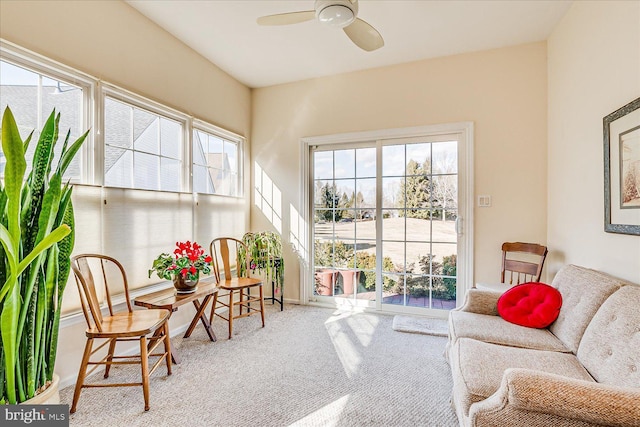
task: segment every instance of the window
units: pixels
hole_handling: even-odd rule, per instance
[[[200,193],[234,196],[240,196],[239,176],[239,143],[205,130],[195,128],[193,132],[193,192]]]
[[[242,137],[209,124],[190,118],[185,114],[109,84],[0,39],[0,108],[10,106],[18,123],[20,134],[24,138],[35,129],[34,139],[54,107],[61,115],[59,144],[63,142],[67,130],[71,130],[70,140],[76,140],[86,129],[92,129],[87,140],[66,173],[65,178],[77,183],[73,193],[76,234],[74,253],[107,253],[122,261],[129,276],[136,279],[129,283],[131,290],[156,285],[157,277],[147,278],[149,261],[168,249],[167,242],[208,238],[223,232],[242,233],[246,227],[243,200],[225,200],[225,213],[220,213],[220,195],[242,196]],[[78,313],[80,304],[72,274],[63,301],[63,312],[67,314]],[[0,180],[4,169],[4,157],[0,148]],[[32,141],[28,154],[31,158],[36,144]],[[198,198],[192,196],[191,191],[208,194]],[[193,186],[190,177],[194,173]]]
[[[9,105],[16,119],[21,137],[25,139],[34,130],[33,141],[29,146],[27,153],[27,174],[30,170],[36,144],[39,137],[39,132],[55,107],[61,118],[59,125],[60,133],[60,141],[54,150],[54,165],[56,164],[66,132],[70,130],[70,141],[76,140],[87,126],[85,122],[85,100],[88,96],[88,86],[69,82],[74,78],[65,79],[44,74],[25,66],[3,60],[0,63],[0,105],[2,112]],[[70,179],[75,182],[82,182],[82,156],[78,154],[65,173],[65,179]],[[4,175],[5,158],[0,149],[0,175]],[[56,69],[52,69],[50,74],[55,74]]]
[[[182,172],[182,155],[184,124],[155,111],[151,111],[129,102],[106,96],[104,103],[104,186],[178,192],[182,190],[181,180]]]

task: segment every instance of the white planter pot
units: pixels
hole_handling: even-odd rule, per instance
[[[59,383],[60,379],[58,375],[54,373],[51,384],[43,392],[36,394],[33,398],[21,403],[23,404],[60,404]]]

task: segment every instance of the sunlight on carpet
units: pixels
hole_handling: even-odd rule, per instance
[[[156,427],[184,425],[192,427],[240,426],[283,427],[367,426],[376,427],[453,427],[457,425],[456,416],[449,404],[453,384],[448,364],[442,355],[447,339],[435,336],[397,333],[391,328],[393,316],[365,313],[344,313],[327,308],[287,305],[283,311],[267,305],[266,327],[261,328],[259,317],[244,318],[236,323],[232,340],[226,339],[226,323],[212,322],[219,341],[211,342],[200,324],[190,338],[172,337],[172,346],[181,358],[181,364],[175,365],[171,376],[161,367],[151,376],[149,412],[144,411],[141,387],[87,389],[82,392],[76,413],[71,415],[69,424],[75,427],[151,426]],[[90,381],[135,381],[140,378],[139,366],[114,366],[108,380],[98,374]],[[61,403],[70,403],[73,386],[61,390]]]

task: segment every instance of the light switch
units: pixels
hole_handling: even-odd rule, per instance
[[[482,196],[478,196],[478,206],[481,207],[490,207],[491,205],[491,196],[489,195],[480,195]]]

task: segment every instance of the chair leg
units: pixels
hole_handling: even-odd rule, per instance
[[[91,353],[93,341],[93,338],[88,338],[86,343],[84,352],[75,387],[70,413],[76,413],[77,405],[86,374],[88,364]]]
[[[167,375],[171,375],[172,373],[171,349],[169,329],[169,324],[168,319],[164,325],[164,346],[166,362],[167,371]]]
[[[211,325],[212,325],[215,317],[215,311],[217,303],[218,297],[218,293],[217,291],[214,295],[211,309],[209,319]]]
[[[111,339],[109,346],[107,361],[108,363],[106,364],[104,376],[105,379],[108,378],[111,366],[111,363],[114,355],[116,343],[118,341],[115,339]]]
[[[234,302],[233,304],[234,296],[234,291],[230,291],[229,294],[229,311],[228,315],[229,331],[229,339],[232,339],[233,323],[234,314],[233,316],[234,307]]]
[[[265,325],[265,314],[263,290],[263,286],[259,286],[260,307],[261,318],[262,322],[262,327],[266,326]]]
[[[140,338],[141,365],[142,373],[142,383],[143,391],[145,406],[145,411],[148,411],[150,409],[149,400],[149,378],[148,361],[147,340],[145,335]]]

